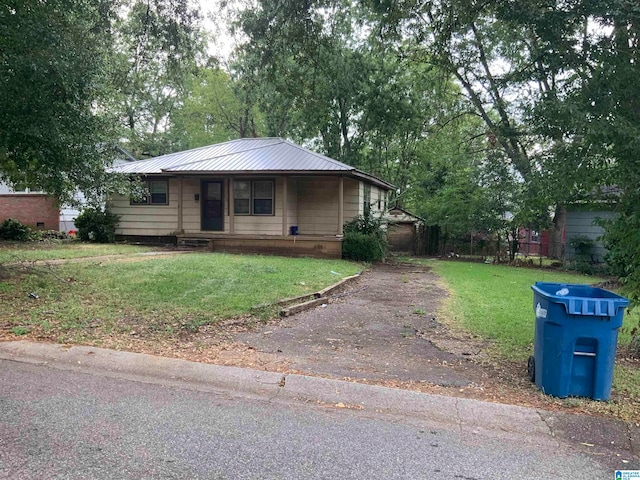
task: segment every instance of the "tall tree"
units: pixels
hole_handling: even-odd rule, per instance
[[[260,0],[255,8],[249,8],[241,12],[238,25],[248,39],[240,52],[236,68],[245,80],[258,88],[262,106],[267,115],[267,126],[271,135],[289,135],[300,141],[316,140],[318,147],[331,157],[354,163],[354,140],[358,133],[353,121],[359,112],[357,102],[364,85],[369,67],[355,44],[349,8],[352,2],[345,0],[333,2],[316,1],[308,2]]]
[[[113,16],[112,2],[89,0],[22,0],[18,1],[2,0],[0,4],[0,178],[13,184],[44,190],[63,200],[70,199],[77,188],[87,191],[100,184],[104,176],[104,164],[110,160],[111,148],[108,143],[112,136],[111,124],[98,107],[105,98],[105,67],[110,39],[108,34]]]
[[[172,150],[168,134],[170,114],[179,103],[185,92],[187,81],[195,71],[198,58],[204,53],[204,42],[200,25],[200,13],[198,7],[190,0],[130,0],[125,2],[114,28],[114,54],[111,72],[113,91],[109,108],[120,118],[122,135],[127,139],[127,146],[136,156],[161,154]]]
[[[434,63],[455,77],[474,112],[485,124],[486,134],[504,153],[504,157],[513,172],[519,176],[526,188],[522,202],[536,201],[541,193],[548,193],[546,204],[556,204],[554,243],[556,257],[561,255],[561,240],[564,227],[564,202],[574,193],[573,189],[551,189],[552,183],[547,183],[545,189],[536,184],[541,173],[553,166],[553,152],[563,141],[565,132],[557,131],[552,135],[544,135],[528,122],[528,117],[540,100],[561,95],[564,75],[568,73],[547,55],[553,44],[536,29],[521,20],[527,15],[531,18],[544,18],[557,27],[562,20],[555,2],[533,0],[472,2],[457,0],[442,2],[434,0],[425,2],[412,1],[395,3],[373,1],[367,2],[376,12],[380,31],[394,38],[411,36],[423,48],[424,54],[415,56],[415,61]],[[565,37],[578,34],[580,23],[566,22],[559,26]],[[536,197],[526,191],[533,184]],[[530,204],[543,204],[537,201]]]
[[[176,146],[182,149],[194,148],[238,138],[255,137],[264,131],[263,116],[258,110],[256,106],[244,101],[242,85],[232,81],[228,73],[217,67],[201,68],[195,76],[189,81],[183,101],[171,114],[171,130]]]
[[[411,169],[419,162],[420,146],[432,131],[436,131],[450,113],[456,116],[458,88],[435,68],[413,63],[406,53],[415,50],[411,42],[398,42],[390,49],[381,44],[380,39],[368,34],[367,18],[354,2],[347,0],[296,2],[261,0],[256,6],[240,13],[238,24],[248,39],[237,56],[236,69],[242,79],[256,88],[259,101],[265,115],[269,134],[285,135],[307,144],[332,157],[379,175],[398,185],[401,202],[406,188],[410,188]]]

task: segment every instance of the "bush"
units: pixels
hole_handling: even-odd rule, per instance
[[[382,217],[376,218],[368,212],[364,215],[358,215],[352,220],[344,224],[343,230],[345,234],[350,233],[358,233],[375,236],[386,242],[386,232],[383,227]]]
[[[342,248],[342,258],[358,261],[374,262],[384,260],[387,249],[386,232],[383,227],[382,218],[375,218],[369,212],[363,216],[359,215],[349,222],[345,223],[344,228],[344,238]]]
[[[350,232],[345,234],[342,246],[342,257],[350,260],[371,262],[380,261],[384,259],[386,252],[386,243],[380,240],[377,236],[373,235],[354,232]]]
[[[32,239],[32,230],[17,220],[9,218],[0,223],[0,239],[15,241],[28,241]]]
[[[74,237],[68,233],[63,231],[53,230],[47,230],[43,231],[34,231],[32,234],[32,240],[41,241],[54,241],[52,242],[60,241],[64,241],[73,239]]]
[[[119,220],[119,216],[112,213],[107,210],[102,211],[101,209],[89,207],[84,209],[80,215],[76,218],[74,222],[78,230],[78,236],[81,240],[102,243],[111,243],[115,242],[115,231]]]

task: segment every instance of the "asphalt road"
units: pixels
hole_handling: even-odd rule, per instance
[[[598,464],[594,459],[555,441],[505,441],[504,435],[471,432],[430,422],[424,418],[305,403],[200,391],[197,385],[173,386],[114,378],[0,359],[0,479],[418,479],[598,479],[614,478],[613,471]]]

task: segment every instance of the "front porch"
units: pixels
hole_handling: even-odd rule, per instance
[[[307,256],[319,258],[341,258],[342,252],[342,237],[325,235],[271,235],[249,234],[232,234],[205,232],[196,232],[192,233],[182,233],[176,235],[177,245],[185,247],[202,246],[212,251],[234,253],[250,253],[289,256]]]

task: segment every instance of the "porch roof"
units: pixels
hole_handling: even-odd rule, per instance
[[[222,143],[114,166],[109,171],[131,174],[262,174],[342,174],[360,178],[390,191],[394,186],[383,180],[340,162],[302,147],[282,138],[246,138]]]

